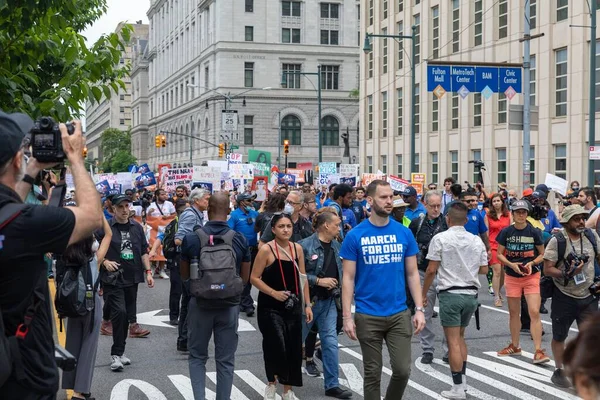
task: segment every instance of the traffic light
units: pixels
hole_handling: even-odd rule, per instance
[[[159,135],[155,136],[155,146],[156,148],[160,148],[161,146],[161,141],[162,135]]]
[[[163,135],[161,135],[161,147],[166,147],[166,137],[163,133]]]
[[[287,154],[289,153],[289,141],[290,140],[286,139],[284,141],[284,153]]]
[[[218,144],[219,150],[218,154],[219,158],[222,158],[225,154],[225,144],[223,143]]]
[[[83,158],[87,158],[88,152],[87,146],[85,146],[82,151]]]

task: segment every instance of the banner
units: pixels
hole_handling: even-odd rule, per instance
[[[305,182],[304,174],[304,170],[298,169],[292,169],[288,168],[287,173],[295,176],[295,180],[296,184],[301,184]]]
[[[271,153],[267,151],[259,150],[248,150],[248,161],[251,162],[260,163],[265,164],[269,166],[271,165]]]
[[[156,180],[155,176],[153,172],[142,173],[139,177],[136,178],[136,187],[141,188],[147,187],[149,186],[156,185]]]
[[[142,165],[138,167],[136,172],[142,174],[143,174],[147,173],[151,171],[148,165],[149,164],[142,164]]]
[[[98,192],[104,197],[108,195],[111,187],[108,181],[106,180],[104,180],[99,182],[95,185]]]
[[[278,176],[278,184],[284,184],[290,186],[295,186],[296,181],[295,183],[296,178],[294,175],[290,174],[279,173]]]
[[[357,186],[356,185],[356,177],[340,177],[340,184],[347,184],[353,187]]]
[[[148,216],[146,218],[146,223],[147,224],[143,225],[141,216],[135,216],[134,219],[141,225],[145,228],[146,238],[149,244],[149,247],[152,248],[153,244],[157,237],[158,233],[164,232],[166,227],[175,217],[175,215],[172,216],[160,216],[156,217]],[[158,251],[156,256],[151,258],[150,261],[167,261],[162,252],[162,244]]]
[[[186,186],[189,190],[193,177],[193,168],[172,168],[167,170],[165,175],[163,176],[162,187],[169,193],[173,193],[176,191],[176,187],[181,185]]]
[[[340,176],[345,177],[355,177],[359,175],[359,164],[341,164],[340,167]]]
[[[337,174],[337,164],[334,162],[320,162],[319,165],[319,173],[322,174]]]
[[[406,187],[410,185],[410,182],[407,181],[396,176],[390,175],[388,178],[388,182],[389,182],[392,189],[392,190],[397,191],[403,191]]]
[[[204,189],[212,193],[214,188],[213,182],[198,182],[194,181],[192,184],[192,190],[195,188],[199,188]]]
[[[364,173],[363,175],[362,173],[362,185],[365,187],[369,185],[372,181],[377,180],[386,180],[386,175],[368,173]]]
[[[255,201],[265,201],[267,197],[268,193],[268,177],[264,176],[255,176],[252,181],[251,192],[257,196]]]

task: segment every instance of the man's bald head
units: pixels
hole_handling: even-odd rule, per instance
[[[220,192],[215,192],[210,198],[208,204],[208,215],[210,221],[227,221],[227,217],[230,212],[230,201],[228,193]]]

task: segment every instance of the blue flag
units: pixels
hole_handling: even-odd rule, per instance
[[[156,180],[155,176],[153,172],[148,172],[143,174],[136,178],[136,187],[142,188],[145,187],[149,186],[156,185]]]

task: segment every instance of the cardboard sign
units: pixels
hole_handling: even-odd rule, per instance
[[[406,187],[410,185],[410,182],[407,181],[396,176],[390,175],[388,178],[388,182],[389,182],[392,189],[392,190],[397,191],[403,191]]]
[[[265,201],[268,195],[268,176],[255,176],[252,181],[251,192],[257,196],[255,201]]]
[[[319,173],[322,174],[337,174],[337,164],[334,162],[320,162],[319,165]]]
[[[358,176],[359,172],[359,164],[341,164],[340,167],[340,176],[345,177],[354,177]]]
[[[362,185],[366,187],[367,186],[373,181],[376,180],[386,180],[386,175],[380,174],[364,173],[366,174],[362,174]]]
[[[190,185],[193,178],[193,168],[172,168],[167,170],[165,175],[163,177],[163,188],[169,193],[175,193],[176,187],[182,185],[190,189]]]

